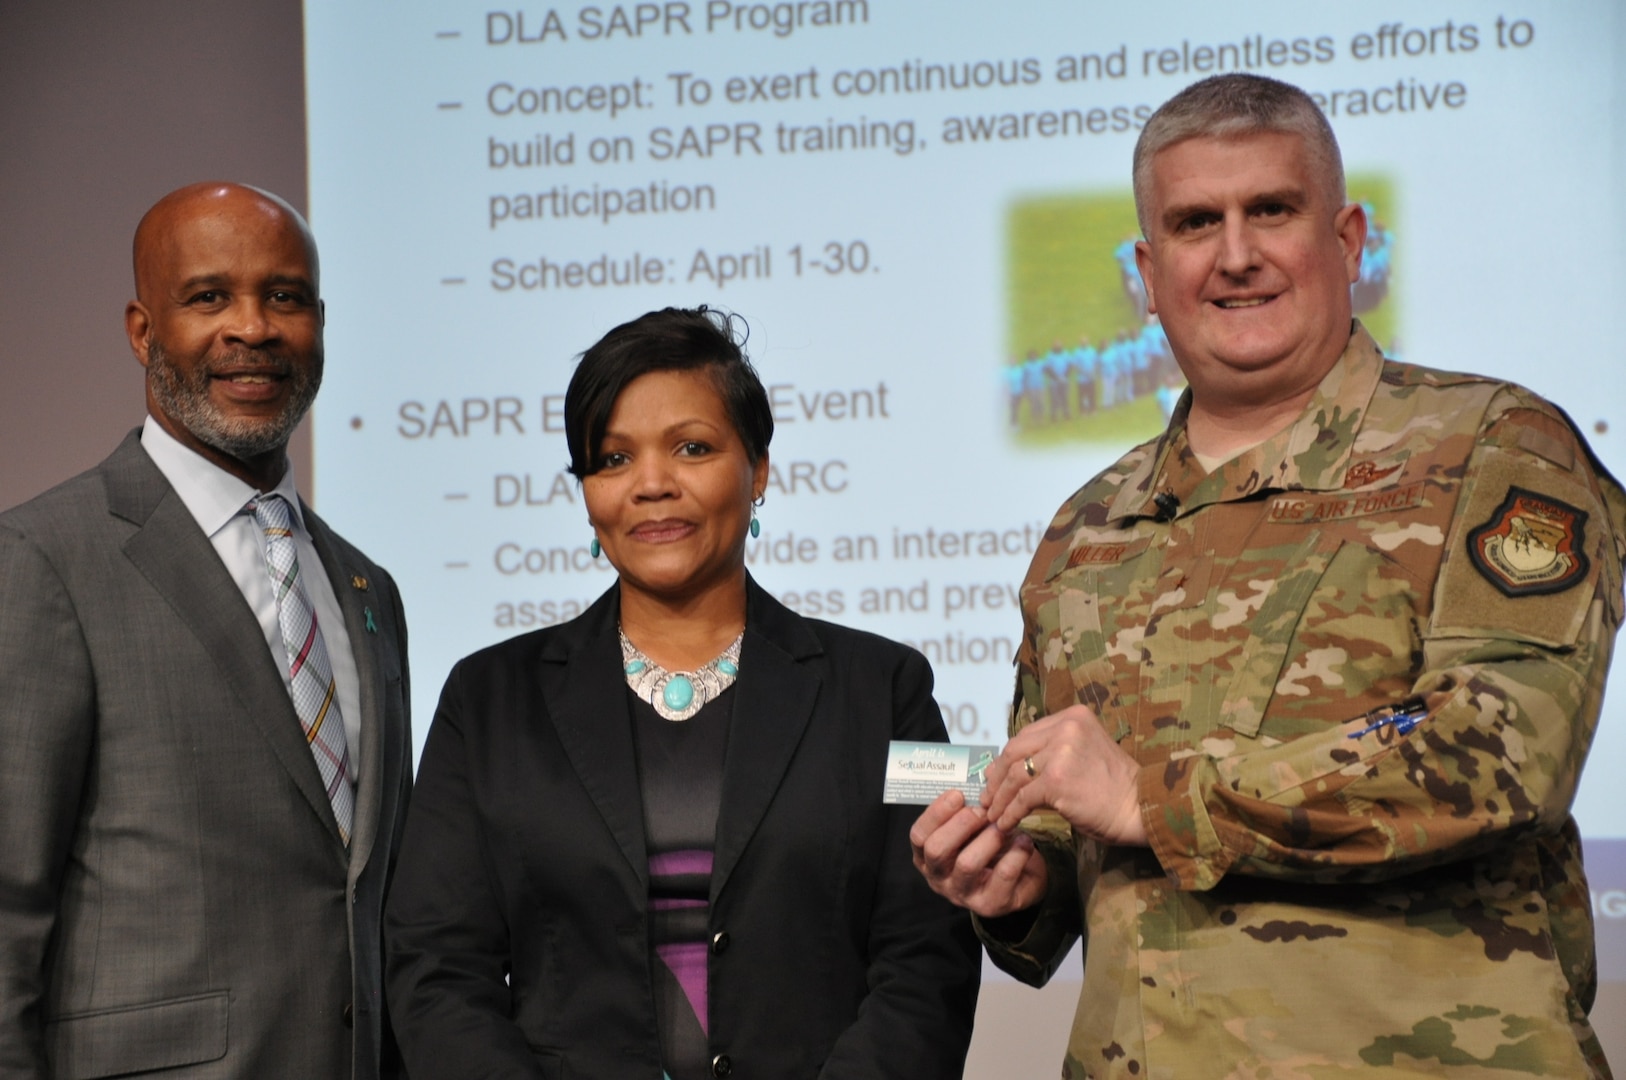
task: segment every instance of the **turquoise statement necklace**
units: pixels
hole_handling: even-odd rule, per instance
[[[743,637],[743,630],[721,655],[699,669],[689,672],[668,672],[636,648],[624,632],[619,631],[625,678],[628,686],[639,698],[646,701],[666,720],[678,722],[687,720],[734,683],[739,673],[738,663]]]

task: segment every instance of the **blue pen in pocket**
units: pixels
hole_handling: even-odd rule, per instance
[[[1403,736],[1409,733],[1428,716],[1428,706],[1421,697],[1412,697],[1394,705],[1380,707],[1352,719],[1368,721],[1365,726],[1347,736],[1351,740],[1392,725],[1395,734]]]

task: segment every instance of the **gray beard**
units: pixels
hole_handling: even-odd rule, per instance
[[[279,375],[285,368],[292,385],[292,394],[280,415],[264,420],[228,417],[210,400],[208,367],[201,365],[189,376],[173,365],[158,342],[149,344],[147,376],[152,395],[162,411],[203,443],[245,462],[283,449],[312,404],[321,384],[322,362],[319,352],[311,365],[277,363]],[[234,363],[246,357],[247,349],[238,354],[223,360]]]

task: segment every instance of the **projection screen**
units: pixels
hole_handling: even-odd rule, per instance
[[[1137,234],[1129,183],[1130,152],[1143,119],[1172,93],[1205,74],[1246,69],[1298,83],[1321,102],[1343,146],[1351,197],[1366,202],[1374,228],[1355,301],[1360,318],[1390,354],[1429,366],[1489,373],[1529,385],[1566,409],[1612,471],[1625,468],[1622,361],[1623,16],[1609,0],[1560,3],[975,3],[958,0],[510,5],[359,0],[306,6],[311,220],[321,242],[329,366],[314,425],[316,498],[336,525],[398,576],[411,618],[416,736],[422,741],[443,676],[458,657],[500,638],[573,617],[612,582],[565,464],[561,404],[575,357],[609,327],[658,306],[712,304],[741,314],[778,421],[762,536],[749,544],[750,572],[791,607],[914,643],[934,663],[940,707],[956,740],[1002,742],[1020,623],[1016,590],[1037,537],[1062,499],[1131,445],[1156,434],[1179,387],[1125,256]],[[1626,983],[1626,789],[1614,779],[1626,757],[1626,691],[1614,686],[1576,808],[1586,839],[1604,980]],[[1067,368],[1091,371],[1089,395],[1054,390]]]

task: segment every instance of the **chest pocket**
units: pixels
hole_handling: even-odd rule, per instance
[[[1036,633],[1032,643],[1037,657],[1041,692],[1040,715],[1047,715],[1081,702],[1100,713],[1111,692],[1112,670],[1105,656],[1105,643],[1099,606],[1101,602],[1097,570],[1067,570],[1032,587],[1024,597],[1024,608],[1031,613]]]
[[[1162,549],[1149,536],[1127,533],[1081,543],[1053,560],[1046,578],[1024,597],[1024,609],[1034,616],[1034,647],[1041,672],[1042,712],[1056,712],[1076,704],[1087,704],[1115,739],[1128,734],[1126,710],[1133,711],[1133,687],[1140,660],[1137,629],[1124,627],[1124,613],[1144,611],[1156,589]]]
[[[1215,720],[1245,737],[1256,737],[1282,674],[1283,667],[1309,600],[1343,542],[1339,536],[1314,529],[1282,563],[1285,571],[1278,577],[1249,626],[1249,633],[1229,679],[1216,680],[1215,689],[1224,688]]]
[[[1136,559],[1158,557],[1150,537],[1140,536],[1116,541],[1082,545],[1054,560],[1046,579],[1024,598],[1024,607],[1036,616],[1035,646],[1042,675],[1043,712],[1052,713],[1074,704],[1084,703],[1106,722],[1116,739],[1128,732],[1128,725],[1120,714],[1114,721],[1115,702],[1139,661],[1121,641],[1115,656],[1104,625],[1113,621],[1102,607],[1137,609],[1148,580],[1155,580],[1155,569],[1148,577]]]
[[[1101,717],[1112,694],[1114,675],[1111,661],[1106,654],[1106,645],[1100,612],[1099,571],[1074,572],[1076,578],[1057,597],[1058,615],[1062,628],[1072,628],[1071,652],[1067,666],[1071,678],[1072,700],[1064,704],[1079,702],[1087,705]],[[1065,689],[1057,679],[1058,689]]]

